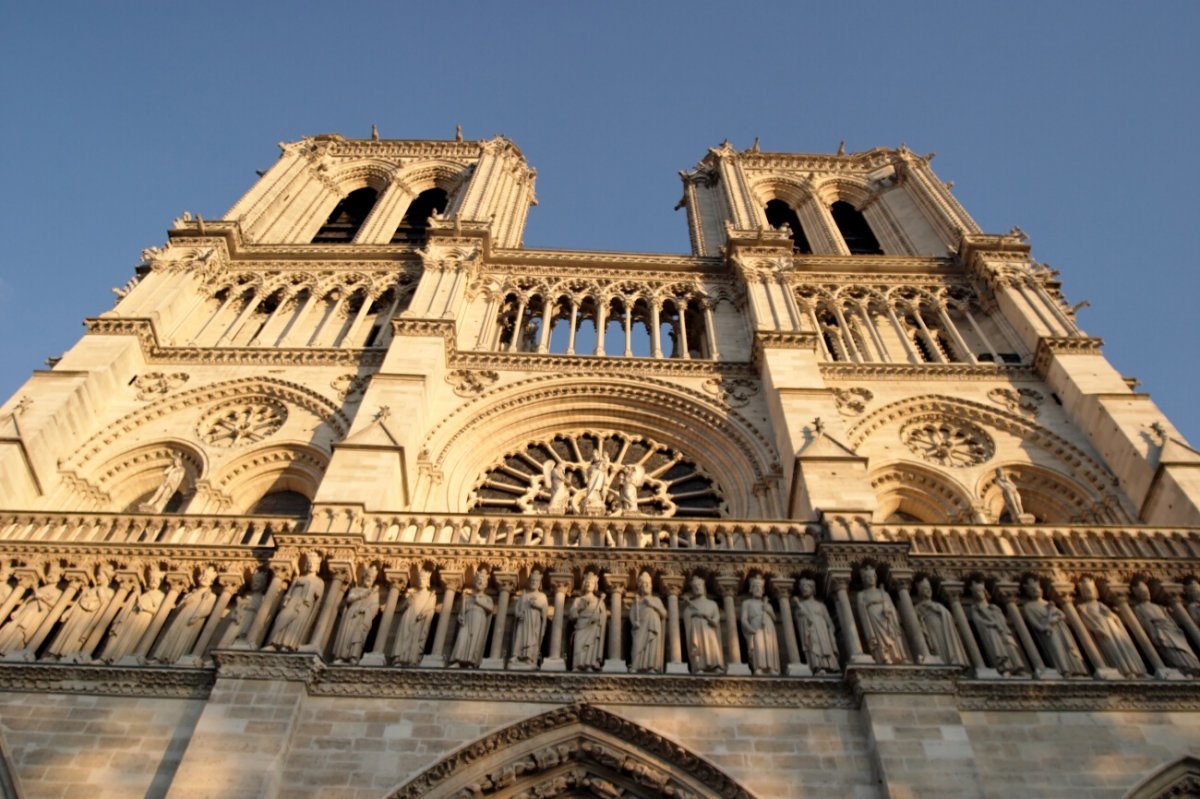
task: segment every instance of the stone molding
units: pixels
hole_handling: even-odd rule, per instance
[[[1024,365],[1008,365],[989,363],[970,364],[962,363],[938,364],[934,363],[910,364],[822,362],[818,366],[823,378],[831,382],[842,380],[940,380],[974,382],[981,378],[1008,380],[1030,379],[1033,375],[1031,367]]]
[[[217,676],[211,668],[181,668],[177,666],[126,666],[55,664],[0,663],[0,691],[15,692],[90,694],[116,696],[174,698],[179,699],[207,699]]]
[[[1045,378],[1056,355],[1102,355],[1103,340],[1097,337],[1077,336],[1044,336],[1038,339],[1037,347],[1034,358],[1034,369],[1039,376]]]

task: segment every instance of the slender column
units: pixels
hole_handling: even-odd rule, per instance
[[[331,578],[324,592],[323,602],[317,620],[309,634],[307,643],[302,643],[298,651],[305,652],[312,652],[323,655],[343,597],[348,585],[353,584],[354,574],[354,564],[350,561],[331,561],[327,563]]]
[[[661,576],[660,581],[666,591],[668,616],[667,661],[665,674],[689,674],[689,665],[683,660],[682,649],[679,599],[684,586],[684,576],[671,574]]]
[[[223,619],[225,611],[229,603],[244,582],[244,576],[239,573],[225,573],[217,576],[216,583],[222,590],[217,596],[213,609],[205,623],[200,635],[189,654],[178,661],[178,665],[200,664],[207,649]]]
[[[337,346],[344,348],[357,346],[356,342],[359,334],[360,329],[373,302],[370,292],[364,291],[363,300],[350,325],[340,342],[336,342]]]
[[[1059,604],[1065,615],[1067,623],[1075,635],[1085,656],[1091,664],[1098,679],[1121,679],[1122,675],[1117,669],[1108,666],[1090,633],[1083,624],[1074,603],[1074,584],[1067,582],[1057,582],[1053,584]]]
[[[1164,595],[1169,601],[1169,609],[1172,616],[1185,633],[1193,648],[1200,653],[1200,630],[1182,602],[1183,587],[1180,583],[1164,582],[1160,586]]]
[[[1183,675],[1176,669],[1166,665],[1128,603],[1129,586],[1123,583],[1109,582],[1108,587],[1115,605],[1115,609],[1143,653],[1155,676],[1160,679],[1183,679]]]
[[[83,586],[87,584],[88,578],[86,571],[80,570],[65,570],[63,577],[67,582],[67,586],[63,591],[48,615],[44,619],[27,642],[24,651],[24,659],[32,661],[36,659],[36,653],[62,615]]]
[[[380,327],[380,332],[372,346],[381,347],[386,346],[392,339],[392,327],[390,323],[401,300],[401,290],[393,286],[393,298],[386,312],[377,316],[376,320]],[[492,320],[495,316],[496,301],[494,298],[489,308],[489,314],[486,318]]]
[[[578,316],[578,304],[574,298],[571,299],[570,321],[568,345],[567,354],[575,354],[575,343],[577,330]]]
[[[236,299],[237,295],[231,290],[215,312],[206,320],[199,330],[191,338],[192,341],[198,343],[203,335],[213,326],[217,319],[223,316],[231,303]]]
[[[37,587],[39,580],[38,572],[34,569],[19,569],[14,571],[14,576],[17,580],[17,584],[4,602],[0,606],[0,624],[7,620],[12,611],[27,592]]]
[[[258,294],[254,293],[236,318],[233,323],[226,328],[219,337],[216,343],[217,346],[226,343],[239,331],[241,326],[249,315],[255,310],[260,302]]]
[[[136,571],[123,571],[117,573],[115,577],[118,586],[117,590],[109,604],[102,612],[98,622],[93,629],[84,645],[80,654],[84,660],[90,660],[112,621],[123,606],[130,593],[138,584],[138,576]],[[4,618],[4,613],[0,611],[0,618]]]
[[[921,359],[915,351],[905,329],[896,314],[893,306],[890,302],[886,304],[886,309],[890,320],[905,351],[910,363],[920,363]]]
[[[345,291],[339,289],[333,304],[312,335],[308,342],[308,346],[317,347],[324,346],[328,328],[333,324],[335,324],[340,310],[345,301]]]
[[[554,312],[556,305],[550,303],[543,299],[542,324],[539,335],[539,341],[537,347],[538,353],[544,353],[548,352],[549,343],[553,321]]]
[[[517,313],[514,319],[514,324],[508,350],[511,352],[517,352],[518,350],[527,302],[525,298],[520,298]]]
[[[975,677],[982,679],[1000,679],[999,673],[986,665],[961,603],[961,599],[964,587],[961,581],[942,581],[941,588],[948,603],[962,642],[967,653]]]
[[[900,617],[907,632],[911,651],[915,654],[914,662],[919,665],[924,664],[942,664],[941,658],[931,654],[911,598],[911,590],[913,574],[910,569],[893,569],[891,573],[892,581],[896,591]]]
[[[968,309],[964,308],[963,313],[974,331],[991,354],[994,363],[1000,363],[1000,357],[998,352],[989,339],[984,333],[973,316]]]
[[[287,304],[288,297],[284,295],[271,312],[261,328],[255,335],[248,344],[252,345],[257,344],[262,344],[261,340],[265,338],[271,327]]]
[[[517,574],[513,572],[495,572],[492,577],[499,589],[495,618],[492,635],[490,655],[481,662],[481,669],[504,669],[503,648],[508,617],[508,610],[511,595],[517,584]]]
[[[484,322],[480,327],[480,331],[477,337],[476,341],[475,350],[481,350],[488,349],[488,341],[490,338],[490,332],[496,329],[496,315],[499,298],[495,296],[490,296],[483,317]]]
[[[627,300],[624,304],[624,339],[625,343],[624,352],[625,357],[632,357],[631,342],[631,323],[632,325],[631,314],[632,308]]]
[[[191,575],[181,572],[168,572],[165,576],[167,591],[161,604],[151,622],[131,656],[136,658],[139,662],[148,657],[157,638],[168,617],[173,609],[181,592],[192,585]]]
[[[834,595],[837,614],[842,637],[842,648],[847,664],[874,664],[874,658],[863,650],[848,591],[851,575],[849,568],[838,568],[827,571],[826,592]]]
[[[711,307],[707,303],[703,306],[706,334],[708,339],[709,357],[712,360],[719,360],[719,352],[715,330],[715,326]],[[795,327],[798,329],[799,325],[795,323]]]
[[[651,327],[652,357],[661,359],[663,356],[661,344],[660,315],[660,307],[659,302],[656,298],[650,305],[651,315]]]
[[[775,279],[783,300],[783,305],[787,312],[789,324],[791,330],[800,330],[802,326],[800,310],[794,295],[789,286],[787,277],[783,274],[777,273]],[[709,310],[708,304],[705,302],[705,311]]]
[[[919,306],[914,310],[913,315],[920,329],[936,360],[940,363],[946,363],[948,355],[943,352],[936,339],[932,334],[925,323]]]
[[[461,587],[463,579],[463,571],[447,571],[439,570],[439,577],[444,590],[441,608],[434,637],[433,647],[431,653],[424,656],[420,663],[421,668],[440,668],[446,665],[445,649],[449,628],[453,614],[453,609],[456,592]]]
[[[596,305],[596,342],[594,354],[598,356],[602,356],[606,354],[604,345],[605,329],[607,323],[608,301],[598,301]]]
[[[937,308],[940,320],[948,333],[954,340],[956,344],[962,352],[965,360],[969,363],[977,363],[976,358],[962,337],[953,321],[949,315],[944,304],[939,304]]]
[[[884,362],[888,361],[888,355],[887,350],[871,312],[870,303],[865,303],[859,306],[859,312],[863,319],[872,342],[876,349],[879,361]]]
[[[372,649],[360,661],[360,665],[379,666],[386,664],[388,638],[391,630],[395,614],[400,598],[408,585],[409,577],[409,566],[404,566],[400,568],[385,568],[385,578],[389,586],[387,597]]]
[[[287,588],[293,575],[293,565],[286,561],[277,561],[270,564],[272,577],[243,641],[234,643],[233,649],[256,649],[260,647],[268,625],[273,616],[280,597]]]
[[[741,577],[737,575],[724,574],[716,577],[715,581],[722,597],[726,624],[726,657],[727,667],[726,674],[731,676],[750,675],[751,671],[749,665],[743,661],[737,627],[736,596],[741,583]]]
[[[304,323],[314,303],[319,299],[316,287],[312,287],[308,291],[304,301],[294,315],[278,343],[279,346],[290,347],[300,346],[301,344],[297,337],[303,335],[305,330]]]
[[[549,576],[550,583],[554,593],[554,613],[552,621],[550,643],[548,656],[542,660],[541,671],[566,671],[566,665],[562,650],[565,622],[565,603],[566,597],[573,587],[573,579],[571,573],[552,572]]]
[[[686,299],[682,303],[677,299],[676,306],[678,310],[679,330],[679,344],[682,358],[687,359],[691,359],[688,341],[686,323],[686,314],[688,305]]]
[[[861,362],[868,360],[861,353],[855,343],[847,321],[843,313],[840,302],[831,302],[830,305],[837,320],[839,329],[839,335],[847,351],[848,359]]]
[[[603,667],[604,672],[625,673],[629,670],[622,652],[622,634],[624,615],[624,601],[623,596],[626,589],[626,582],[623,575],[605,575],[605,585],[609,592],[610,604],[608,626],[608,648],[607,657]]]
[[[1018,602],[1019,588],[1016,582],[999,582],[996,586],[996,594],[1006,611],[1010,625],[1015,632],[1031,668],[1033,676],[1040,679],[1056,679],[1062,676],[1055,668],[1046,666],[1025,621]]]
[[[790,604],[792,592],[794,588],[794,579],[771,577],[770,584],[772,593],[778,600],[787,657],[786,674],[790,676],[811,676],[812,672],[811,668],[803,661],[800,653]]]

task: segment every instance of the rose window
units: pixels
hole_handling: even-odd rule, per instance
[[[286,406],[268,398],[253,398],[232,403],[223,403],[209,410],[202,418],[198,426],[199,437],[210,445],[221,447],[234,447],[259,442],[280,429],[287,417]]]
[[[926,461],[942,466],[961,467],[976,465],[989,459],[995,451],[994,443],[987,433],[974,425],[961,420],[943,419],[910,421],[901,431],[901,440],[913,452]]]
[[[725,515],[725,505],[717,486],[702,468],[669,447],[644,437],[616,432],[565,433],[531,443],[506,454],[477,480],[469,501],[470,512],[600,516],[679,517],[719,517]]]

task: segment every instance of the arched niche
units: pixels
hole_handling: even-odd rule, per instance
[[[875,468],[868,478],[879,502],[873,520],[877,523],[900,522],[935,524],[965,521],[970,519],[971,505],[967,489],[954,479],[927,467],[902,461]]]
[[[476,481],[505,452],[514,451],[539,438],[550,438],[565,429],[585,428],[616,431],[650,438],[693,460],[720,484],[731,518],[775,518],[783,514],[778,486],[781,469],[774,448],[745,417],[699,393],[658,379],[618,377],[599,373],[562,377],[533,378],[488,392],[449,415],[432,431],[423,448],[429,455],[430,472],[437,476],[427,483],[430,508],[442,507],[451,512],[463,512]]]
[[[107,510],[119,512],[136,512],[139,504],[152,497],[162,484],[177,455],[186,473],[168,499],[164,512],[176,512],[184,510],[197,481],[205,476],[208,466],[204,453],[192,444],[176,439],[165,439],[137,446],[110,458],[89,474],[87,480],[108,498]]]
[[[277,494],[295,494],[306,498],[311,505],[330,460],[323,451],[311,446],[293,442],[283,443],[257,448],[243,454],[217,470],[210,481],[215,493],[230,504],[230,512],[249,513],[254,507],[272,506],[267,497]],[[299,503],[291,502],[288,507],[297,508]]]
[[[1091,520],[1097,501],[1087,490],[1068,477],[1049,469],[1023,463],[997,465],[1015,484],[1021,499],[1024,512],[1033,516],[1037,523],[1064,524]],[[984,475],[976,489],[985,513],[991,521],[1016,524],[1019,520],[1011,517],[993,469]]]
[[[1200,758],[1190,755],[1186,755],[1159,768],[1127,793],[1125,799],[1190,799],[1200,796]]]
[[[505,799],[533,796],[593,797],[620,796],[630,799],[658,799],[669,796],[690,796],[699,799],[754,799],[751,794],[718,768],[696,754],[654,732],[614,714],[583,703],[556,709],[506,727],[464,746],[387,795],[389,799],[454,799],[465,796]]]

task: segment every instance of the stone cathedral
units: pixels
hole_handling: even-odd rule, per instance
[[[332,133],[281,145],[281,157],[220,220],[183,214],[75,345],[0,406],[0,795],[7,797],[352,797],[356,799],[781,799],[793,797],[1167,797],[1200,793],[1200,456],[1079,326],[1053,270],[1035,261],[1023,232],[983,233],[921,156],[904,147],[824,156],[715,147],[680,177],[692,251],[686,255],[526,248],[521,242],[536,176],[513,141],[348,139]]]

